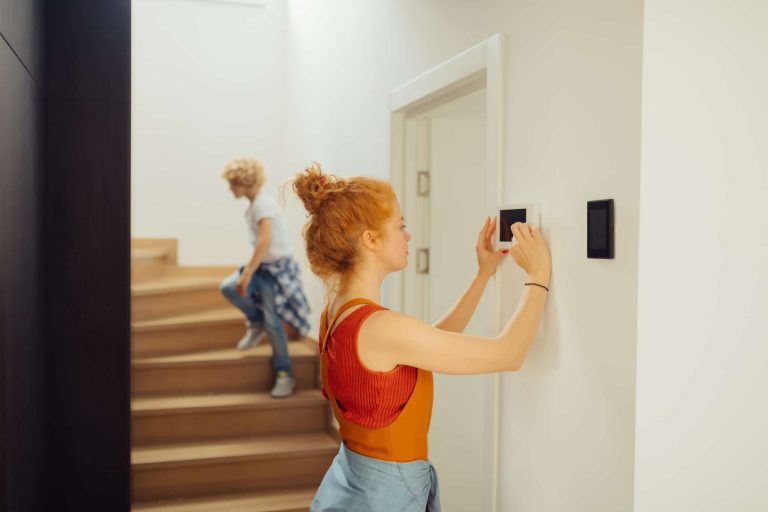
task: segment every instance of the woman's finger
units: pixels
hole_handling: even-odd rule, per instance
[[[490,223],[486,238],[486,244],[487,246],[492,248],[493,244],[493,238],[495,234],[496,228],[496,219],[494,218]]]
[[[478,234],[478,245],[481,245],[485,238],[486,238],[485,234],[487,231],[488,225],[490,221],[490,217],[486,217],[486,219],[481,229]]]
[[[517,223],[518,228],[518,232],[521,240],[529,241],[531,240],[530,227],[525,223]]]
[[[491,239],[496,230],[496,219],[494,216],[489,223],[488,228],[488,233],[487,238]]]
[[[511,229],[512,229],[513,238],[514,238],[518,240],[522,240],[523,238],[521,232],[521,223],[518,222],[513,224]]]

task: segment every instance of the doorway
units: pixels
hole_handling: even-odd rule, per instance
[[[418,259],[410,276],[415,280],[415,294],[404,297],[404,311],[430,323],[436,322],[453,304],[473,279],[477,266],[474,248],[478,231],[485,217],[482,176],[484,163],[485,119],[485,85],[477,81],[471,91],[406,119],[406,178],[405,215],[414,238],[412,243]],[[492,440],[482,435],[492,402],[485,392],[489,376],[453,376],[436,374],[432,429],[429,441],[431,458],[440,471],[441,491],[446,510],[471,510],[484,500],[483,482],[489,481],[491,467],[485,456],[484,445]],[[483,336],[493,335],[490,323],[489,301],[486,293],[465,332]]]
[[[433,324],[449,309],[473,279],[477,268],[475,245],[478,232],[487,215],[492,215],[498,201],[501,131],[498,119],[500,108],[500,70],[495,59],[500,55],[501,37],[496,36],[417,78],[392,94],[392,179],[402,200],[404,215],[412,236],[410,265],[390,288],[391,303],[406,313]],[[453,376],[436,374],[432,426],[429,439],[430,457],[437,469],[441,484],[441,500],[446,511],[496,510],[497,401],[498,377],[493,375]],[[482,336],[493,336],[498,332],[494,286],[490,284],[465,332]]]

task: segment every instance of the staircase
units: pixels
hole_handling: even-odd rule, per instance
[[[234,347],[245,331],[244,317],[219,294],[219,281],[235,269],[227,267],[178,267],[175,239],[136,239],[132,246],[132,511],[148,512],[183,512],[232,511],[273,512],[307,511],[317,488],[338,449],[337,437],[329,427],[329,410],[318,389],[317,341],[306,339],[289,342],[289,352],[293,360],[297,391],[287,399],[273,399],[269,394],[274,379],[271,364],[271,348],[267,342],[243,352]]]

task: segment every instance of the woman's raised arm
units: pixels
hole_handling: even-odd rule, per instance
[[[391,311],[382,311],[375,313],[363,324],[358,337],[358,350],[364,364],[374,371],[386,371],[398,365],[407,365],[447,374],[475,374],[517,370],[522,366],[530,346],[536,335],[548,292],[544,287],[548,286],[551,266],[547,245],[538,229],[532,229],[524,224],[517,223],[512,227],[516,242],[510,251],[515,260],[528,274],[528,280],[542,286],[527,286],[516,310],[498,337],[488,338],[447,332],[414,318]]]
[[[502,251],[493,251],[493,238],[496,227],[496,219],[487,218],[478,235],[478,240],[475,248],[478,262],[478,273],[465,291],[447,313],[433,325],[439,329],[454,332],[463,332],[473,315],[482,296],[488,281],[495,271],[503,255]]]

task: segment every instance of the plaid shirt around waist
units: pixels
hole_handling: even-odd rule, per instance
[[[310,332],[309,316],[310,308],[302,286],[298,264],[291,256],[267,263],[261,263],[256,272],[260,277],[268,279],[273,283],[275,302],[275,311],[281,319],[294,327],[303,338]],[[262,307],[261,297],[249,290],[252,297],[258,306]]]

